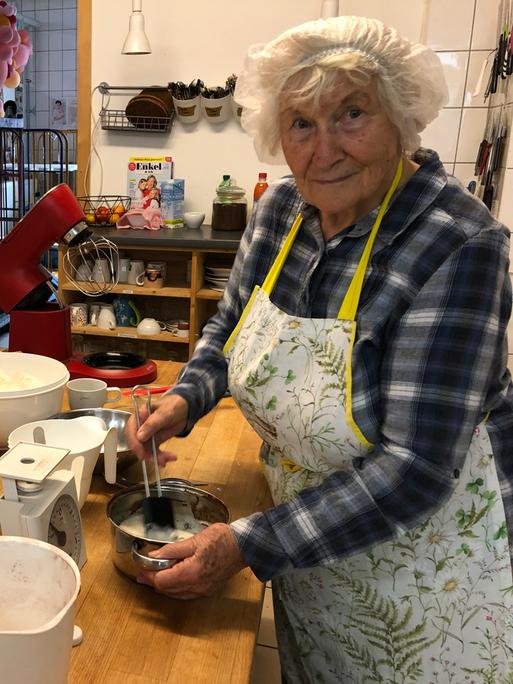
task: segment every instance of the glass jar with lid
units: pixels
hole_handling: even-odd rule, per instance
[[[232,185],[219,185],[216,191],[216,196],[213,201],[212,218],[212,229],[216,230],[231,231],[241,231],[245,229],[247,217],[247,201],[244,189],[238,186]]]

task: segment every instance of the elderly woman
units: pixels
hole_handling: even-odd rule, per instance
[[[185,598],[213,592],[228,576],[248,565],[261,580],[272,579],[282,671],[287,682],[511,682],[513,593],[508,534],[512,530],[513,420],[511,380],[506,367],[506,328],[512,302],[508,273],[508,231],[490,215],[486,207],[446,174],[436,152],[419,148],[419,134],[447,99],[441,66],[435,54],[372,19],[344,17],[312,22],[288,31],[261,49],[253,49],[237,85],[236,100],[244,106],[242,124],[253,137],[261,160],[287,162],[293,174],[273,184],[259,201],[243,237],[225,294],[175,387],[137,432],[130,423],[129,442],[141,458],[148,457],[147,439],[154,434],[158,443],[186,432],[222,397],[228,384],[233,397],[263,441],[261,457],[276,507],[228,525],[214,525],[190,540],[163,547],[156,555],[181,560],[173,568],[139,578],[169,596]],[[161,463],[173,456],[161,451]]]

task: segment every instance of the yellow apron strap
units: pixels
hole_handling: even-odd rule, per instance
[[[261,289],[269,296],[270,296],[294,242],[303,220],[303,216],[298,214],[280,251],[276,258],[263,283]]]
[[[355,319],[367,267],[373,245],[384,215],[388,208],[390,200],[398,185],[402,175],[403,169],[403,162],[401,158],[397,167],[393,181],[379,209],[378,214],[366,244],[361,258],[343,301],[338,314],[338,319],[354,321]]]
[[[254,300],[257,293],[260,289],[260,286],[256,285],[249,298],[237,323],[226,342],[223,348],[223,353],[226,355],[232,345],[250,310]]]
[[[295,239],[303,220],[302,214],[298,214],[283,245],[265,279],[262,286],[255,286],[251,295],[247,302],[239,319],[235,327],[226,342],[223,348],[224,355],[228,352],[245,320],[257,293],[261,289],[269,296],[270,296]]]
[[[357,308],[368,262],[375,238],[391,198],[399,183],[403,169],[402,158],[399,163],[392,183],[384,199],[361,258],[339,312],[338,319],[355,320]],[[261,287],[256,286],[246,304],[237,324],[222,349],[226,355],[234,340],[243,324],[252,305],[257,292],[261,289],[270,296],[294,242],[303,220],[303,216],[298,214],[281,249],[267,275]]]

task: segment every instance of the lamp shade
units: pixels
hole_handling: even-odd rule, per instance
[[[150,44],[145,33],[145,24],[144,17],[140,11],[133,11],[130,17],[129,24],[129,31],[124,43],[122,50],[122,54],[151,54],[151,49]]]

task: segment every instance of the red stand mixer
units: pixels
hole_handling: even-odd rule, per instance
[[[52,275],[41,263],[42,256],[58,241],[68,246],[64,259],[64,270],[70,281],[89,296],[95,297],[109,292],[116,283],[118,251],[115,245],[102,236],[94,237],[90,228],[86,225],[83,210],[69,187],[63,183],[49,190],[30,210],[0,243],[0,309],[10,315],[9,351],[20,351],[52,357],[66,364],[72,377],[95,377],[119,386],[129,386],[153,381],[157,375],[156,364],[137,355],[117,353],[72,354],[71,322],[69,308],[61,304],[52,282]],[[84,291],[84,283],[77,283],[74,278],[80,264],[85,262],[89,265],[91,259],[100,255],[107,257],[112,277],[110,283],[90,281]],[[47,303],[53,294],[58,304]]]

